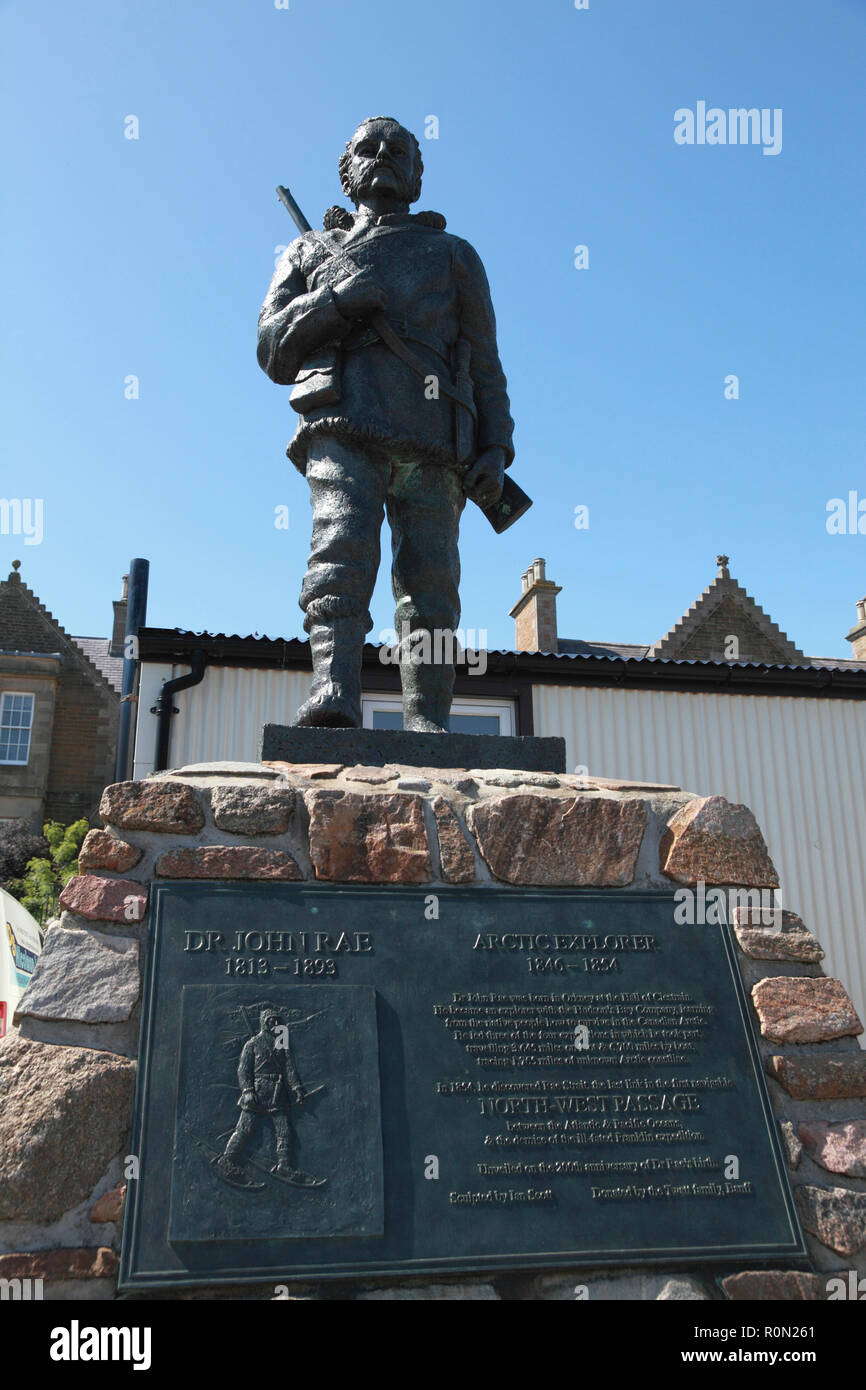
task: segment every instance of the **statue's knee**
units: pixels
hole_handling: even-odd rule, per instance
[[[339,620],[348,620],[354,622],[366,633],[373,627],[373,620],[365,603],[351,596],[328,594],[317,597],[309,597],[302,593],[300,604],[305,613],[304,628],[308,633],[313,626],[327,625]]]
[[[412,630],[420,629],[435,630],[449,630],[454,628],[459,620],[459,607],[440,594],[431,593],[422,595],[416,594],[401,598],[396,605],[395,616],[395,625],[399,632],[405,624]]]

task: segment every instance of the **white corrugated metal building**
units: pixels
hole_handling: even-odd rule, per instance
[[[556,586],[546,579],[541,560],[526,572],[521,599],[513,611],[517,625],[517,652],[489,652],[484,675],[457,672],[453,724],[462,730],[564,736],[568,767],[593,775],[672,783],[701,795],[718,794],[752,808],[781,877],[783,905],[799,912],[827,950],[826,970],[844,980],[860,1013],[866,1020],[866,855],[866,651],[866,609],[858,605],[858,625],[851,633],[855,660],[835,662],[804,657],[728,574],[725,556],[718,576],[680,622],[654,647],[627,647],[560,640],[556,634]],[[166,682],[196,671],[200,682],[174,693],[166,767],[224,760],[255,761],[263,723],[291,723],[310,686],[309,648],[304,642],[218,636],[145,628],[140,635],[140,679],[133,776],[142,777],[155,768],[159,719],[152,711]],[[373,727],[400,727],[397,671],[379,660],[379,648],[364,648],[364,724]]]

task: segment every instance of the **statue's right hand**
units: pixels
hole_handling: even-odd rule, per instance
[[[333,293],[339,312],[345,317],[350,319],[369,316],[384,309],[387,303],[387,296],[371,272],[365,269],[334,286]]]

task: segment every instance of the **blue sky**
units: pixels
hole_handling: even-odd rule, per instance
[[[121,575],[134,555],[151,560],[150,624],[289,637],[302,632],[298,596],[310,531],[307,487],[283,455],[294,424],[285,389],[273,386],[255,362],[255,323],[279,247],[295,234],[272,190],[288,182],[313,223],[339,195],[336,159],[360,118],[393,113],[423,137],[426,116],[439,117],[439,139],[422,140],[426,171],[420,208],[436,209],[479,250],[489,273],[516,425],[514,476],[536,500],[532,511],[502,538],[469,506],[462,529],[464,624],[487,629],[491,646],[511,646],[520,574],[537,554],[560,585],[560,635],[637,642],[658,639],[713,577],[717,550],[732,556],[732,571],[797,644],[812,655],[850,655],[845,638],[866,585],[866,535],[828,535],[827,500],[856,491],[866,504],[864,457],[863,120],[865,0],[653,0],[592,0],[579,12],[571,0],[288,0],[149,0],[139,3],[9,0],[0,7],[5,208],[0,243],[7,284],[0,384],[5,440],[1,496],[44,500],[43,543],[0,534],[0,568],[20,557],[23,577],[71,632],[106,634]],[[755,145],[677,145],[674,111],[706,106],[782,109],[782,151],[773,157]],[[393,621],[386,565],[374,596],[375,635]],[[589,269],[574,268],[574,246],[589,247]],[[724,399],[727,375],[739,376],[739,400]],[[573,526],[578,505],[589,506],[589,530]],[[139,139],[124,138],[126,116],[139,117]],[[289,506],[289,530],[273,526],[278,506]],[[124,380],[139,377],[139,399],[125,399]]]

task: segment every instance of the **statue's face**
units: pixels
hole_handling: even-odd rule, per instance
[[[276,1033],[276,1031],[279,1026],[279,1018],[276,1014],[265,1016],[264,1023],[266,1031],[272,1035]]]
[[[412,192],[415,169],[414,144],[408,131],[398,124],[387,121],[373,121],[359,128],[351,142],[348,165],[345,176],[348,184],[347,191],[358,201],[372,195],[384,196],[399,201],[408,201]]]

